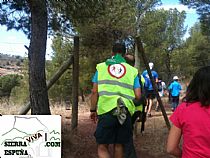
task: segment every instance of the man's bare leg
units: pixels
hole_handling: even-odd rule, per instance
[[[147,111],[148,116],[151,116],[151,111],[153,103],[153,100],[151,99],[149,99],[149,103],[148,112]]]
[[[115,144],[114,147],[114,158],[123,158],[123,145],[121,144]]]
[[[107,144],[99,144],[98,147],[98,154],[99,158],[110,158],[109,150],[108,149],[109,145]]]
[[[147,112],[149,108],[149,99],[146,99],[146,104],[145,111],[147,114]]]

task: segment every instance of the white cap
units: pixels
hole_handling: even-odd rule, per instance
[[[179,79],[178,76],[174,76],[173,79],[174,80],[178,80]]]
[[[151,61],[149,64],[149,68],[152,69],[153,69],[154,65]]]

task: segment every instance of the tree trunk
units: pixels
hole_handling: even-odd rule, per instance
[[[52,114],[50,112],[48,96],[46,83],[45,66],[46,43],[47,39],[47,25],[48,21],[47,12],[46,0],[29,0],[27,1],[28,3],[30,8],[31,14],[31,35],[28,59],[29,57],[29,86],[30,96],[31,110],[31,114],[36,115]]]
[[[138,51],[137,44],[135,44],[135,63],[134,67],[138,69],[139,71],[140,69],[140,53]]]
[[[165,61],[167,72],[167,81],[170,82],[171,80],[171,74],[172,76],[171,71],[171,67],[170,56],[170,52],[167,52],[166,50],[166,63]]]
[[[79,80],[79,38],[80,37],[76,36],[74,38],[74,51],[73,56],[74,56],[73,60],[74,58],[73,65],[73,75],[72,92],[72,112],[71,129],[73,130],[77,127],[78,123],[78,96]]]

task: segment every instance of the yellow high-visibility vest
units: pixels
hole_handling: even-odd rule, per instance
[[[103,63],[98,64],[96,68],[98,72],[98,90],[99,96],[97,106],[97,111],[98,115],[100,115],[108,112],[117,107],[117,100],[120,96],[122,98],[131,115],[135,112],[135,106],[132,101],[135,97],[133,86],[134,84],[134,80],[137,76],[139,71],[135,68],[126,63],[116,64],[112,65],[108,65],[107,66],[105,62]]]

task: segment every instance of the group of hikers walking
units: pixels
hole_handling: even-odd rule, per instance
[[[137,69],[133,66],[135,62],[134,56],[127,54],[125,44],[121,43],[114,43],[112,50],[112,57],[104,62],[100,63],[96,66],[96,71],[92,79],[93,85],[91,97],[90,117],[97,125],[94,135],[98,146],[98,154],[99,158],[110,158],[112,154],[116,158],[133,158],[137,157],[133,142],[133,126],[136,121],[141,121],[143,126],[146,119],[145,117],[152,117],[152,112],[153,101],[156,97],[156,93],[153,86],[147,70],[144,70],[142,74],[139,74]],[[154,64],[150,61],[149,66],[153,78],[159,92],[160,97],[164,97],[164,91],[168,89],[171,100],[171,107],[175,114],[180,111],[178,107],[180,98],[179,98],[181,89],[182,89],[178,76],[174,76],[173,80],[167,88],[165,84],[154,69]],[[178,122],[173,114],[171,117],[172,123],[176,122],[177,127],[172,126],[172,130],[169,135],[167,151],[172,154],[181,157],[181,150],[178,146],[179,140],[177,137],[177,143],[171,143],[171,140],[173,140],[174,136],[181,135],[181,128],[184,126]],[[186,94],[186,101],[193,101],[198,102],[202,99],[201,105],[205,104],[206,108],[210,103],[210,90],[203,91],[199,88],[199,94],[191,92]],[[109,148],[110,143],[113,145],[113,154],[110,153]],[[159,107],[157,103],[155,110],[158,111]],[[208,72],[210,76],[210,68],[207,66]],[[207,93],[209,97],[202,97]],[[176,128],[180,130],[178,134],[175,132],[179,131]],[[208,83],[209,89],[210,87],[210,83]],[[210,154],[209,149],[207,154]],[[208,79],[210,77],[204,76]],[[210,115],[209,108],[208,111]]]

